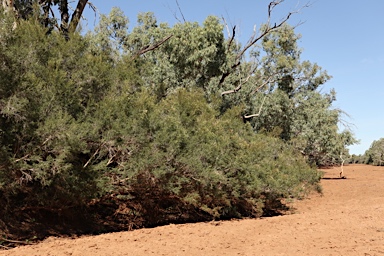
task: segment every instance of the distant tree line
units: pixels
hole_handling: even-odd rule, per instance
[[[360,155],[350,155],[349,159],[348,160],[349,163],[368,164],[379,166],[384,166],[384,138],[380,138],[380,139],[373,142],[370,147],[364,154]]]

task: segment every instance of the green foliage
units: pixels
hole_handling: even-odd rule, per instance
[[[145,80],[146,86],[151,87],[156,91],[159,97],[163,97],[177,87],[190,88],[198,87],[203,88],[207,95],[218,92],[218,88],[211,88],[214,84],[212,80],[216,81],[227,61],[225,51],[226,46],[223,34],[223,26],[217,17],[209,16],[201,26],[196,22],[186,22],[181,24],[177,24],[171,28],[166,24],[162,23],[158,24],[155,17],[152,13],[139,14],[138,20],[138,24],[128,36],[124,44],[126,51],[130,54],[135,55],[149,45],[159,42],[168,36],[172,36],[164,45],[154,51],[146,53],[146,58],[150,66]]]
[[[223,34],[223,26],[216,17],[209,17],[201,24],[188,22],[170,27],[165,23],[158,24],[153,13],[139,14],[137,27],[128,32],[128,20],[119,9],[113,9],[109,16],[103,16],[95,31],[85,35],[71,34],[70,40],[44,26],[36,19],[20,21],[16,29],[12,29],[12,20],[5,17],[0,30],[0,94],[0,201],[5,207],[0,212],[8,216],[16,209],[21,212],[25,209],[45,209],[55,213],[63,209],[87,209],[100,206],[98,214],[104,214],[104,204],[113,209],[107,217],[123,215],[123,222],[137,221],[136,225],[152,225],[174,221],[259,216],[277,211],[281,200],[288,198],[300,198],[312,189],[319,189],[320,174],[307,163],[323,164],[336,163],[347,152],[345,146],[355,142],[349,131],[339,133],[337,127],[342,111],[331,108],[336,93],[321,94],[317,89],[330,78],[315,64],[300,61],[300,52],[297,48],[298,37],[288,25],[266,37],[261,46],[263,53],[253,51],[249,60],[245,58],[238,67],[229,66],[239,51],[240,44],[226,41]],[[154,51],[142,52],[171,35],[172,36]],[[241,89],[220,97],[220,93],[240,85]],[[249,123],[242,115],[259,112]]]
[[[83,120],[96,102],[100,100],[104,93],[109,87],[111,76],[106,74],[112,67],[107,63],[103,62],[101,56],[95,56],[88,51],[88,43],[78,35],[68,42],[56,33],[46,36],[46,29],[32,22],[21,22],[16,30],[2,38],[1,60],[3,64],[1,71],[2,83],[0,101],[1,114],[0,121],[2,153],[3,158],[1,163],[3,184],[10,189],[22,190],[34,183],[33,190],[41,191],[40,185],[45,188],[42,192],[30,193],[28,200],[37,201],[36,205],[44,204],[57,206],[64,203],[58,201],[65,199],[68,205],[86,202],[98,192],[95,183],[99,175],[90,168],[81,167],[82,154],[87,154],[86,134],[82,135],[79,131],[85,133]]]

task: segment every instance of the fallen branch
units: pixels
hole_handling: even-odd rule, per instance
[[[8,250],[12,248],[10,247],[8,247],[0,244],[0,248],[1,248]]]
[[[13,244],[22,244],[26,245],[35,244],[33,243],[24,241],[12,240],[4,238],[1,238],[0,241],[1,241]],[[5,245],[4,247],[6,247]]]

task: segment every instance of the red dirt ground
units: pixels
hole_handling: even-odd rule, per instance
[[[36,245],[25,246],[6,251],[0,251],[0,255],[30,255],[80,255],[84,256],[93,255],[130,255],[134,256],[149,255],[368,255],[384,255],[384,167],[377,167],[361,165],[351,165],[343,168],[347,179],[338,179],[340,168],[324,170],[325,174],[322,181],[323,189],[323,195],[313,195],[308,199],[291,203],[297,209],[293,214],[278,217],[232,221],[176,225],[171,225],[149,229],[144,229],[127,232],[112,233],[95,236],[86,236],[74,239],[51,237]]]

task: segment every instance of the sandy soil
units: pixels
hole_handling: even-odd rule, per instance
[[[313,194],[309,199],[292,203],[296,209],[294,214],[276,217],[260,219],[251,219],[238,221],[216,222],[165,226],[156,228],[106,234],[97,236],[89,236],[73,239],[51,237],[38,244],[16,248],[8,251],[0,251],[0,255],[85,255],[212,255],[384,255],[384,167],[376,167],[360,165],[352,165],[343,168],[348,179],[338,179],[340,168],[324,170],[326,175],[322,181],[324,192],[323,196]]]

